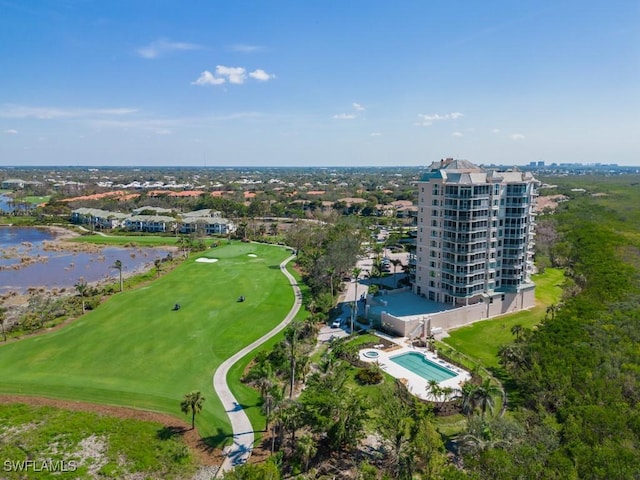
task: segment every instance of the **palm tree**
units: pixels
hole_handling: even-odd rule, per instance
[[[351,336],[354,332],[354,318],[357,314],[357,303],[358,299],[357,295],[358,279],[362,272],[362,268],[358,267],[354,267],[352,270],[352,276],[355,282],[354,301],[353,308],[351,314]]]
[[[6,310],[4,307],[0,307],[0,325],[2,329],[3,340],[5,343],[7,339],[6,335],[5,326],[4,328],[6,317]]]
[[[394,279],[396,279],[396,274],[397,267],[402,265],[402,263],[400,259],[394,258],[395,259],[391,259],[390,262],[393,266],[394,270]],[[398,281],[396,280],[396,287],[397,285]]]
[[[473,393],[475,389],[475,385],[469,382],[467,382],[462,385],[461,393],[462,391],[462,413],[467,416],[469,416],[474,412],[475,406],[473,403]]]
[[[511,332],[516,338],[516,342],[520,342],[522,340],[524,332],[524,328],[520,324],[516,324],[511,327]]]
[[[384,249],[384,246],[382,244],[376,243],[375,243],[372,248],[374,253],[375,253],[377,263],[378,262],[379,262]]]
[[[201,412],[202,410],[205,399],[202,395],[200,391],[194,391],[185,395],[180,405],[182,413],[188,414],[191,413],[192,417],[192,431],[195,427],[195,418],[196,414]]]
[[[498,353],[500,364],[512,373],[516,373],[522,369],[527,365],[527,361],[524,349],[522,344],[514,343],[516,344],[509,344],[501,346]]]
[[[427,384],[426,388],[431,394],[432,395],[435,402],[439,403],[439,400],[442,393],[442,389],[439,384],[438,381],[432,379],[428,381],[428,386]]]
[[[123,290],[123,278],[122,273],[123,265],[121,261],[122,260],[116,260],[113,265],[112,268],[117,269],[119,272],[120,292],[124,291]]]
[[[296,362],[298,351],[298,340],[302,324],[299,322],[292,322],[286,329],[284,334],[286,343],[289,348],[290,372],[289,371],[290,381],[289,399],[292,399],[295,386],[295,380]]]
[[[334,280],[334,276],[336,271],[335,267],[328,267],[326,271],[329,277],[329,282],[331,297],[333,300],[334,296],[334,283],[333,285]]]
[[[82,278],[80,278],[76,284],[74,286],[78,292],[81,297],[82,305],[82,312],[85,313],[85,296],[87,292],[88,288],[88,285],[86,281]]]
[[[297,444],[297,449],[300,455],[302,461],[304,465],[304,472],[307,472],[309,469],[309,463],[312,457],[314,457],[317,452],[317,448],[316,443],[312,436],[306,435],[299,438]]]
[[[496,386],[491,384],[491,380],[488,378],[483,381],[481,385],[476,386],[472,394],[472,400],[473,404],[481,409],[483,419],[488,408],[493,415],[493,409],[495,402],[493,396],[501,393],[501,389]]]

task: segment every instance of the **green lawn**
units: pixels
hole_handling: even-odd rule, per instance
[[[51,196],[47,195],[48,196],[27,196],[23,198],[24,201],[28,203],[37,205],[41,204],[46,203],[50,200]]]
[[[0,346],[0,392],[40,395],[127,406],[166,412],[187,419],[179,410],[179,403],[185,393],[199,389],[206,398],[203,412],[197,418],[197,425],[201,435],[212,445],[219,445],[230,432],[227,416],[212,389],[212,375],[221,362],[270,330],[282,320],[293,304],[294,296],[288,281],[279,270],[278,264],[290,254],[286,249],[267,245],[235,243],[208,250],[205,255],[220,259],[217,263],[198,263],[192,258],[158,280],[134,290],[116,294],[97,309],[58,331]],[[171,311],[174,303],[181,303],[181,310]],[[240,295],[246,295],[245,303],[235,302]]]
[[[147,234],[135,235],[115,235],[109,234],[108,236],[94,235],[85,235],[69,239],[69,241],[83,243],[90,243],[102,245],[119,246],[134,246],[147,247],[173,245],[177,245],[180,237],[172,236],[160,236]],[[204,239],[205,243],[209,245],[219,239]],[[220,240],[221,244],[227,244],[227,240]]]
[[[118,418],[86,412],[77,412],[49,407],[39,407],[21,404],[0,405],[0,457],[2,461],[2,478],[6,480],[30,478],[47,479],[97,478],[89,472],[94,468],[100,478],[132,478],[132,473],[137,478],[183,478],[196,472],[197,463],[182,441],[179,435],[175,435],[159,423]],[[65,462],[67,472],[49,472],[41,468],[37,472],[33,466],[27,471],[20,472],[18,467],[9,468],[19,462],[24,462],[26,456],[39,466],[48,459],[58,463]],[[93,449],[83,445],[93,439]],[[72,461],[77,463],[75,467],[69,467]]]
[[[494,368],[499,367],[497,356],[500,346],[512,342],[514,337],[510,329],[515,325],[520,325],[526,328],[532,328],[541,322],[545,315],[547,306],[558,302],[562,291],[561,286],[564,279],[563,270],[547,268],[543,274],[536,275],[532,278],[536,284],[536,306],[529,310],[506,315],[493,319],[477,322],[469,326],[460,328],[450,332],[450,336],[443,339],[444,342],[471,358],[479,361],[485,368]]]

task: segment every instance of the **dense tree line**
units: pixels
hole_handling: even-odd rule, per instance
[[[545,322],[538,328],[521,336],[519,340],[501,349],[501,362],[515,381],[521,403],[512,417],[469,426],[466,439],[461,445],[468,473],[479,478],[556,478],[623,479],[638,478],[640,474],[640,352],[637,347],[640,337],[637,321],[640,313],[639,253],[630,234],[638,226],[621,218],[617,211],[584,198],[572,200],[553,216],[558,240],[547,249],[554,263],[565,267],[568,287],[562,304],[549,309]]]

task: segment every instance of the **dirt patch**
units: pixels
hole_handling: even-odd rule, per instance
[[[542,211],[545,209],[555,210],[559,203],[569,200],[567,196],[559,194],[555,195],[543,196],[538,197],[536,201],[536,208],[538,211]]]
[[[48,406],[73,411],[88,412],[125,419],[130,419],[160,423],[173,432],[179,434],[194,456],[202,465],[217,466],[221,465],[223,458],[221,450],[212,450],[203,444],[197,430],[192,430],[190,424],[166,414],[116,406],[102,405],[76,401],[17,395],[0,395],[0,404],[21,403],[36,406]]]

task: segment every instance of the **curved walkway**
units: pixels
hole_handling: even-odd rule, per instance
[[[215,372],[213,378],[213,387],[224,407],[230,420],[233,432],[233,444],[227,448],[227,454],[218,473],[227,471],[246,462],[251,455],[254,441],[254,431],[248,417],[231,392],[227,383],[226,378],[230,368],[238,361],[250,352],[274,336],[282,330],[291,322],[298,312],[302,304],[302,295],[295,279],[286,269],[286,264],[296,256],[290,256],[280,264],[280,269],[288,279],[294,291],[295,297],[294,304],[284,320],[271,331],[244,348],[222,363]]]

